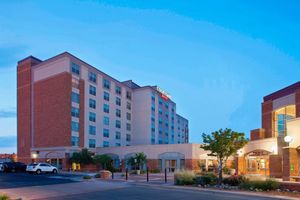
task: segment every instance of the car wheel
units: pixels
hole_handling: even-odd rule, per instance
[[[37,175],[41,174],[41,170],[39,168],[36,172],[36,174],[39,174]]]
[[[57,172],[56,168],[55,170],[54,168],[52,172],[54,173],[52,174],[54,174],[58,173]]]

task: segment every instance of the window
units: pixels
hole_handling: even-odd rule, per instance
[[[89,134],[91,135],[95,135],[96,133],[96,127],[92,125],[89,125]]]
[[[74,117],[79,118],[79,108],[72,107],[71,113],[73,118]]]
[[[152,105],[151,108],[152,111],[155,111],[155,105]]]
[[[89,99],[89,107],[95,109],[96,109],[96,101],[92,99]]]
[[[163,119],[159,118],[159,124],[162,124],[162,120]]]
[[[73,74],[80,75],[80,66],[78,64],[72,63],[71,64],[71,70]]]
[[[165,117],[168,118],[169,116],[169,114],[167,113],[165,113]]]
[[[103,129],[103,137],[104,137],[108,138],[109,136],[109,129]]]
[[[120,143],[116,143],[116,146],[121,146],[121,144]]]
[[[96,114],[92,112],[90,112],[89,115],[89,121],[94,122],[96,122]]]
[[[96,87],[95,87],[91,85],[89,87],[89,93],[92,95],[96,96]]]
[[[110,81],[106,79],[103,79],[103,87],[109,90],[110,88]]]
[[[109,147],[109,142],[107,141],[103,141],[103,147]]]
[[[121,106],[121,99],[118,97],[116,97],[116,105]]]
[[[151,144],[155,144],[155,138],[151,138]]]
[[[105,104],[103,106],[103,112],[108,113],[109,113],[109,105]]]
[[[109,101],[109,95],[110,97],[109,93],[104,91],[103,96],[104,100]]]
[[[169,127],[169,123],[167,122],[165,122],[165,126],[168,127]]]
[[[72,77],[72,87],[75,88],[79,89],[79,80],[76,78]]]
[[[151,97],[152,101],[155,101],[155,96],[153,94]]]
[[[95,73],[91,72],[89,72],[89,80],[92,82],[96,83],[97,75]]]
[[[117,117],[121,117],[121,110],[120,109],[116,109],[116,115]]]
[[[127,102],[126,108],[129,110],[131,110],[131,103],[129,102]]]
[[[72,121],[72,131],[77,132],[79,132],[79,123],[77,122]]]
[[[78,147],[79,145],[79,137],[73,136],[72,137],[72,146],[74,146]]]
[[[159,98],[159,104],[162,105],[162,99]]]
[[[159,113],[161,116],[162,112],[162,109],[160,107],[159,109]]]
[[[131,92],[127,91],[126,92],[126,98],[129,100],[131,100],[132,96],[131,97]]]
[[[126,129],[127,131],[131,131],[131,124],[127,123],[126,124]]]
[[[105,116],[103,118],[103,124],[105,125],[109,125],[109,117]]]
[[[131,119],[131,113],[128,113],[127,111],[126,115],[126,119],[130,121]]]
[[[80,95],[78,93],[72,92],[72,96],[71,94],[72,98],[72,102],[77,103],[79,104],[80,100]]]
[[[151,124],[151,132],[154,133],[155,131],[155,125],[153,124]]]
[[[168,102],[165,102],[165,106],[168,110],[169,104]]]
[[[116,120],[115,128],[116,127],[117,128],[121,128],[121,122],[118,120]]]
[[[89,148],[95,148],[96,146],[96,140],[94,139],[89,139]]]
[[[118,131],[116,131],[116,134],[115,139],[121,139],[121,133]]]
[[[151,121],[154,122],[155,122],[155,116],[151,116]]]
[[[131,141],[131,135],[130,134],[126,134],[126,141],[129,141],[127,142]]]
[[[119,95],[121,95],[121,87],[119,86],[115,86],[115,93]]]

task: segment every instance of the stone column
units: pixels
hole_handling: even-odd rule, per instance
[[[282,175],[283,181],[289,181],[292,179],[289,177],[294,176],[298,176],[299,174],[299,161],[298,152],[296,148],[283,148],[283,171]]]

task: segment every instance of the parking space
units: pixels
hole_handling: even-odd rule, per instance
[[[0,189],[16,188],[20,187],[37,186],[48,185],[59,184],[77,182],[75,181],[81,180],[81,176],[77,175],[65,174],[44,174],[38,175],[32,174],[22,173],[18,172],[20,173],[0,173]]]

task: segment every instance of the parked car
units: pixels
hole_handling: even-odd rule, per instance
[[[4,172],[25,172],[26,170],[26,164],[19,162],[5,162],[1,165],[3,165],[2,167]]]
[[[0,162],[0,172],[4,171],[3,170],[3,164],[4,163]]]
[[[32,163],[27,166],[26,171],[29,173],[34,173],[38,174],[45,173],[54,173],[54,174],[58,172],[58,169],[55,167],[47,163]]]

